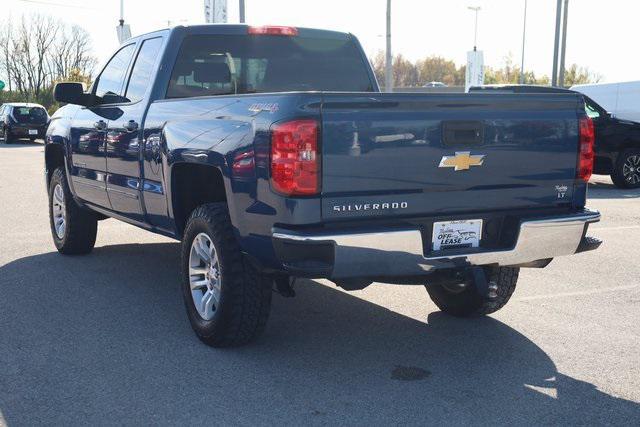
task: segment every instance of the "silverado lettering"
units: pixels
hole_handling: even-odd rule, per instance
[[[332,209],[336,212],[355,211],[381,210],[394,209],[404,209],[408,208],[408,202],[392,202],[390,203],[372,203],[358,204],[338,205],[334,205]]]

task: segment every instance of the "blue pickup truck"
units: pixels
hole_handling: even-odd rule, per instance
[[[593,125],[578,94],[491,95],[382,93],[358,40],[351,34],[293,27],[230,25],[201,25],[163,30],[127,40],[105,65],[88,92],[78,83],[59,83],[53,92],[57,101],[67,104],[54,114],[46,135],[45,157],[51,228],[54,244],[61,254],[86,254],[93,249],[99,220],[111,217],[182,241],[181,258],[182,291],[190,323],[201,341],[216,347],[244,344],[257,337],[266,325],[273,291],[292,297],[295,278],[327,278],[346,290],[359,290],[374,282],[422,285],[442,311],[456,316],[471,317],[495,312],[511,298],[521,267],[543,268],[555,257],[596,249],[601,241],[586,235],[588,226],[600,219],[599,213],[585,208],[587,185],[593,166]]]

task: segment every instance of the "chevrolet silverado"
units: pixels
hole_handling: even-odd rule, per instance
[[[201,25],[159,31],[127,40],[110,59],[86,92],[80,83],[59,83],[54,90],[55,99],[66,104],[53,115],[46,137],[45,158],[51,231],[56,248],[63,254],[85,254],[93,250],[99,221],[110,216],[158,234],[181,240],[181,286],[189,321],[200,340],[215,347],[239,345],[255,339],[266,326],[273,291],[292,297],[295,278],[327,278],[346,290],[362,289],[373,282],[424,285],[433,302],[446,313],[466,317],[485,315],[501,308],[514,292],[520,267],[542,268],[557,257],[595,249],[601,241],[586,235],[589,224],[599,221],[599,213],[586,208],[587,183],[593,168],[593,125],[578,94],[446,94],[382,93],[357,38],[347,33],[281,26]]]

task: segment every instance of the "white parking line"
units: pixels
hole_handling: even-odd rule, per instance
[[[581,291],[560,293],[554,294],[537,295],[520,297],[512,299],[515,301],[526,301],[557,298],[591,295],[609,292],[623,291],[635,289],[640,289],[640,284],[635,285],[631,285],[609,288],[604,288]]]

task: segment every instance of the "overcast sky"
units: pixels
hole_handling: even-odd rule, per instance
[[[486,65],[500,66],[505,56],[511,54],[516,63],[520,63],[524,0],[393,0],[392,29],[394,54],[401,53],[413,60],[432,55],[441,55],[462,65],[466,60],[466,51],[472,49],[474,15],[466,6],[481,6],[479,18],[478,48],[484,51]],[[570,0],[566,64],[576,63],[602,75],[605,82],[639,80],[640,59],[631,43],[636,37],[640,12],[640,0]],[[246,0],[247,22],[251,24],[274,24],[324,28],[350,32],[358,37],[369,55],[384,47],[386,0]],[[118,46],[115,28],[119,17],[119,0],[7,0],[3,0],[2,20],[9,15],[14,19],[33,12],[50,14],[66,22],[81,25],[90,32],[97,55],[102,62]],[[125,21],[130,24],[134,35],[173,25],[203,23],[203,0],[125,0]],[[525,68],[540,74],[551,75],[556,0],[528,0]],[[238,22],[238,0],[228,0],[230,23]]]

